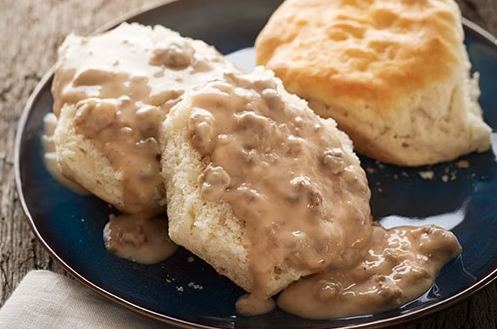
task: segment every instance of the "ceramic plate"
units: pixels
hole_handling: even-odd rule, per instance
[[[50,71],[32,94],[21,119],[17,136],[15,165],[17,186],[21,202],[35,234],[49,251],[71,274],[98,292],[130,308],[163,321],[186,327],[296,328],[378,327],[406,322],[449,306],[489,284],[497,276],[497,163],[493,151],[466,156],[451,163],[414,169],[383,165],[363,157],[362,164],[367,171],[372,191],[372,210],[375,218],[387,226],[402,224],[420,225],[434,223],[452,230],[457,236],[463,247],[462,255],[449,263],[441,270],[432,288],[420,298],[398,309],[357,317],[319,321],[302,319],[278,310],[266,315],[251,317],[238,316],[235,310],[235,302],[244,292],[229,280],[219,275],[208,265],[182,248],[170,259],[155,265],[140,265],[114,256],[105,250],[102,238],[102,230],[113,210],[97,198],[89,196],[83,197],[73,193],[55,181],[45,169],[41,139],[44,115],[52,110],[52,98],[50,92],[52,76]],[[127,20],[149,25],[161,24],[178,31],[185,36],[204,40],[226,54],[252,46],[257,35],[280,1],[266,0],[183,0],[161,6],[134,16]],[[486,121],[497,131],[497,49],[495,39],[471,23],[465,23],[466,41],[473,68],[481,73],[481,103]]]

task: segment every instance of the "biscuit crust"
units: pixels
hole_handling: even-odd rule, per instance
[[[288,90],[310,101],[311,107],[323,117],[333,117],[353,139],[356,150],[378,160],[401,165],[417,166],[451,160],[465,153],[488,150],[490,143],[490,128],[481,120],[481,110],[478,104],[479,91],[476,76],[473,80],[469,74],[470,65],[464,45],[460,11],[453,0],[432,1],[423,0],[287,0],[272,16],[256,40],[256,62],[275,72]]]

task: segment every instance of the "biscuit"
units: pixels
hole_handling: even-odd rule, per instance
[[[259,68],[251,75],[226,74],[225,78],[211,82],[197,91],[188,95],[172,109],[162,128],[163,154],[161,162],[167,191],[167,209],[170,237],[176,243],[193,252],[248,292],[257,294],[260,300],[270,297],[301,277],[321,270],[333,261],[342,265],[354,259],[355,247],[348,246],[346,241],[357,241],[356,234],[365,234],[370,228],[369,190],[365,174],[347,136],[336,128],[336,123],[331,119],[324,120],[315,115],[303,100],[286,92],[281,83],[272,73]],[[347,238],[341,225],[348,226]],[[213,118],[207,111],[219,111]],[[207,150],[211,155],[202,154],[199,149]],[[234,162],[227,165],[221,165],[222,161]]]
[[[452,0],[433,1],[421,0],[287,0],[273,14],[256,40],[256,62],[275,72],[288,90],[308,100],[312,109],[323,117],[332,117],[352,139],[356,150],[372,158],[392,164],[411,166],[427,165],[450,160],[474,151],[481,152],[489,150],[491,129],[482,121],[482,113],[479,103],[478,73],[470,77],[470,65],[463,41],[464,37],[458,5]]]
[[[182,37],[177,33],[160,26],[152,27],[124,23],[118,27],[103,34],[89,37],[68,36],[59,50],[52,89],[54,100],[54,112],[59,120],[54,136],[58,163],[64,175],[81,185],[89,191],[127,213],[148,213],[152,215],[165,210],[165,190],[160,170],[160,153],[157,138],[159,127],[172,106],[178,102],[185,91],[193,89],[209,80],[221,77],[224,72],[240,72],[215,49],[201,41]]]

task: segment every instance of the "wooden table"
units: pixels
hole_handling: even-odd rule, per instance
[[[32,234],[20,206],[14,185],[13,155],[14,151],[14,138],[19,117],[28,97],[42,76],[56,60],[56,51],[65,36],[71,32],[84,35],[88,34],[105,23],[143,6],[150,6],[157,2],[152,0],[42,0],[0,0],[3,13],[0,19],[0,44],[3,45],[0,51],[0,249],[0,307],[4,303],[26,273],[34,269],[49,269],[56,272],[65,273],[63,269],[48,255]],[[478,329],[497,328],[497,284],[493,284],[470,299],[436,315],[402,327],[402,329],[476,328]],[[492,34],[497,35],[497,0],[457,0],[464,16],[486,29]]]

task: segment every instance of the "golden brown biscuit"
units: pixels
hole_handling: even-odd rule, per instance
[[[353,140],[356,150],[378,160],[401,165],[417,166],[451,160],[461,155],[474,151],[486,151],[490,145],[490,128],[483,122],[478,101],[479,93],[477,73],[471,78],[469,73],[470,65],[464,45],[460,11],[453,0],[430,1],[421,0],[288,0],[274,13],[256,41],[256,62],[274,71],[289,91],[307,99],[314,110],[323,117],[333,117]]]

